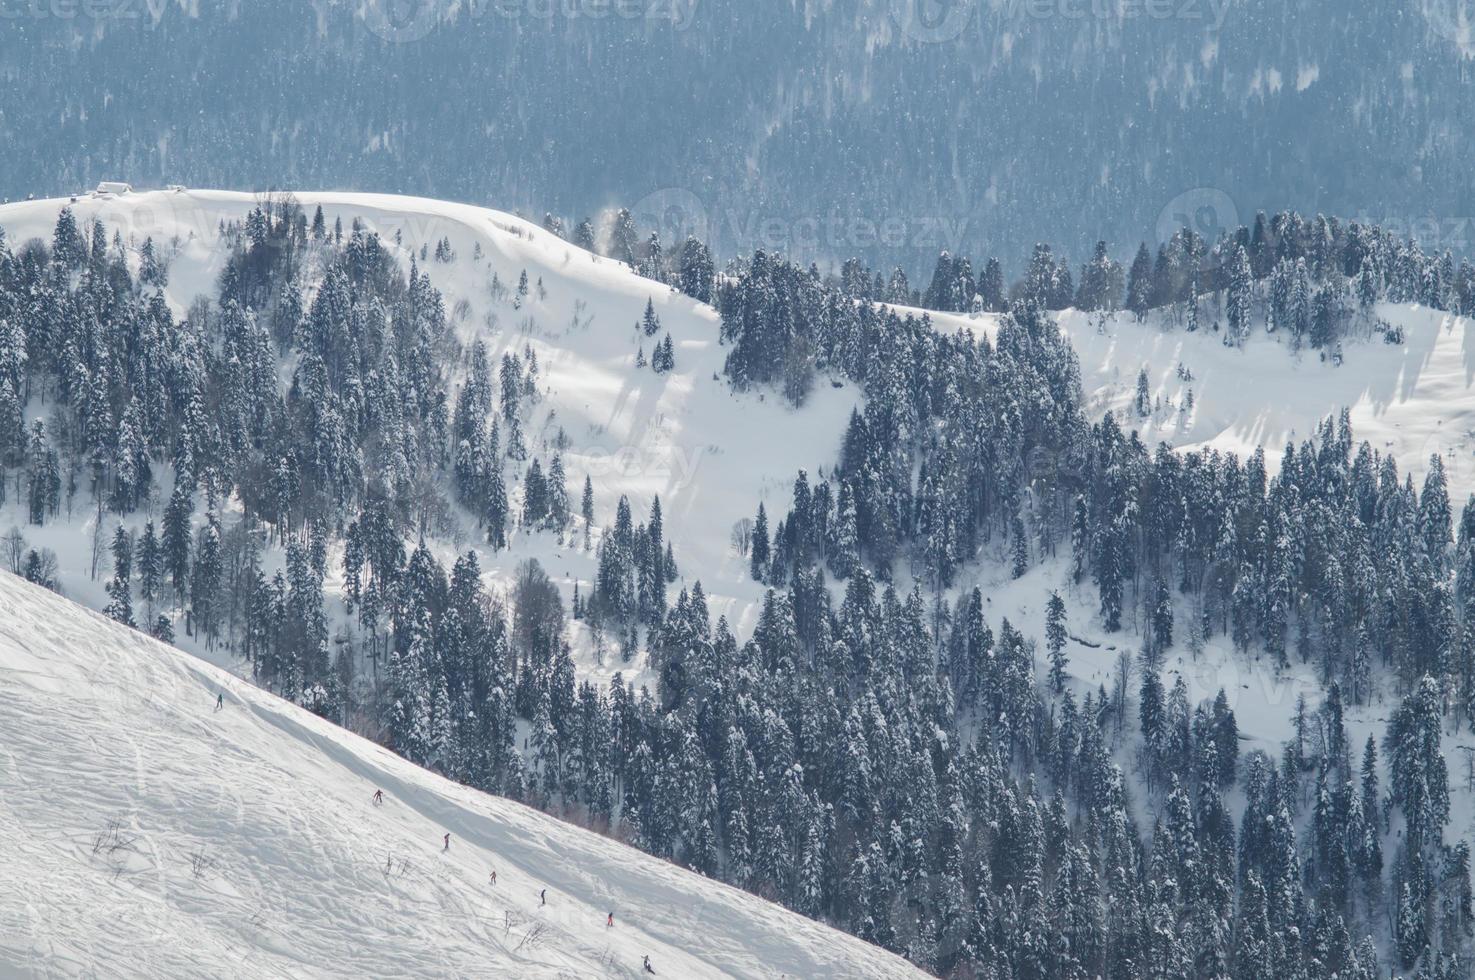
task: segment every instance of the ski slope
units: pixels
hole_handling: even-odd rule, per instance
[[[6,573],[0,578],[0,800],[0,976],[387,977],[432,976],[637,977],[644,955],[663,977],[919,977],[904,960],[782,908],[508,801],[454,785],[188,654],[158,643]],[[386,794],[382,807],[370,802],[376,787]]]

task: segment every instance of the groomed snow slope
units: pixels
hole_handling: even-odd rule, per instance
[[[464,976],[543,977],[637,976],[645,954],[664,977],[904,977],[920,975],[902,959],[779,907],[520,806],[455,785],[174,648],[167,647],[6,573],[0,578],[0,811],[0,976]],[[370,803],[376,787],[386,794],[382,807]],[[442,833],[452,834],[449,852],[442,853]]]

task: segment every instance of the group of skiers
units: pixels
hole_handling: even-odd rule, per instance
[[[376,789],[371,798],[372,805],[381,806],[384,802],[384,794],[382,789]],[[655,971],[651,965],[649,955],[644,955],[643,960],[643,968],[644,972],[654,975]],[[443,837],[442,854],[449,851],[451,835],[447,832]],[[224,708],[223,692],[218,692],[214,710],[218,711]],[[614,915],[611,911],[607,913],[606,929],[614,928]],[[497,885],[497,870],[491,869],[489,882],[493,886]],[[540,890],[540,907],[546,907],[546,888]]]
[[[382,789],[376,789],[371,799],[373,805],[378,806],[382,805],[384,801],[384,795]],[[651,964],[649,954],[643,957],[643,971],[654,976],[655,972]],[[450,833],[444,833],[442,853],[448,852],[450,844]],[[614,928],[614,913],[611,911],[607,913],[606,929]],[[489,884],[493,886],[497,885],[497,873],[496,869],[490,869]],[[540,907],[546,907],[546,888],[540,890]]]

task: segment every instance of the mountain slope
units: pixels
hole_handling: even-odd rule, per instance
[[[1378,303],[1375,316],[1401,329],[1404,342],[1391,345],[1367,333],[1369,318],[1359,313],[1339,365],[1323,359],[1312,348],[1295,352],[1284,335],[1268,336],[1259,327],[1243,349],[1224,347],[1222,334],[1205,328],[1193,334],[1164,321],[1165,314],[1157,311],[1140,323],[1129,312],[1103,317],[1072,310],[1059,314],[1060,323],[1081,360],[1082,383],[1093,412],[1110,410],[1149,442],[1167,441],[1180,449],[1211,447],[1247,457],[1263,445],[1269,471],[1278,472],[1284,446],[1311,438],[1320,422],[1348,410],[1355,437],[1390,455],[1421,484],[1433,454],[1442,456],[1452,499],[1459,505],[1475,490],[1475,353],[1471,346],[1469,318],[1414,304]],[[1133,408],[1138,370],[1147,370],[1150,395],[1160,406],[1143,418]],[[1192,406],[1182,411],[1191,390]]]
[[[512,803],[454,785],[217,669],[5,574],[0,599],[8,614],[0,625],[0,827],[0,892],[14,899],[0,904],[0,972],[9,975],[382,976],[430,975],[634,976],[645,954],[664,976],[911,976],[916,972],[899,958],[773,905]],[[386,791],[382,807],[370,803],[375,788]],[[452,834],[449,853],[441,853],[441,834]]]
[[[321,205],[329,224],[361,222],[385,241],[389,263],[406,270],[414,261],[442,294],[451,324],[438,368],[452,391],[466,380],[464,351],[481,341],[495,359],[531,349],[539,366],[535,395],[521,388],[517,412],[535,460],[561,448],[571,497],[588,477],[594,489],[593,539],[608,532],[616,498],[626,493],[636,514],[644,513],[659,492],[684,587],[701,579],[715,613],[727,616],[742,650],[730,646],[721,667],[779,652],[785,634],[755,626],[763,590],[728,539],[732,520],[752,515],[761,500],[771,520],[781,519],[798,468],[826,480],[840,443],[847,413],[859,399],[857,384],[822,377],[805,407],[792,410],[772,388],[735,394],[720,373],[728,349],[719,342],[716,312],[508,214],[422,199],[329,193],[300,195],[307,214]],[[1405,342],[1388,345],[1373,337],[1373,317],[1360,314],[1355,324],[1368,338],[1349,337],[1340,367],[1255,330],[1243,349],[1225,347],[1214,327],[1211,301],[1195,334],[1167,322],[1165,310],[1138,322],[1129,314],[1106,316],[1067,311],[1053,321],[1070,339],[1079,361],[1081,392],[1092,422],[1109,407],[1150,445],[1163,438],[1183,447],[1210,445],[1242,452],[1264,443],[1273,473],[1286,438],[1305,438],[1322,418],[1347,405],[1357,431],[1416,473],[1427,452],[1444,452],[1457,501],[1469,484],[1451,452],[1468,451],[1456,441],[1430,443],[1431,430],[1468,428],[1471,380],[1463,343],[1466,322],[1410,306],[1385,304],[1375,312],[1401,328]],[[1064,548],[1042,547],[1037,561],[1011,566],[1008,547],[1026,534],[1010,530],[963,554],[954,582],[958,607],[976,609],[980,635],[994,621],[1018,656],[1021,701],[1036,692],[1049,664],[1028,658],[1028,639],[1042,634],[1045,596],[1058,590],[1068,607],[1065,682],[1082,705],[1089,695],[1122,718],[1131,718],[1134,648],[1149,637],[1143,588],[1121,609],[1123,633],[1107,625],[1105,590],[1073,568]],[[1193,704],[1218,703],[1239,714],[1238,751],[1262,750],[1272,759],[1298,729],[1291,721],[1301,696],[1311,706],[1322,696],[1326,666],[1303,645],[1294,665],[1234,638],[1219,617],[1212,632],[1199,626],[1211,606],[1203,588],[1162,599],[1152,614],[1164,608],[1176,623],[1177,643],[1161,663],[1186,727]],[[97,217],[106,224],[110,268],[139,267],[144,237],[163,244],[170,263],[167,298],[177,318],[201,295],[211,295],[240,232],[220,232],[223,222],[238,224],[255,201],[250,195],[208,191],[88,197],[72,204],[84,227]],[[598,563],[584,538],[582,519],[570,519],[557,533],[525,518],[506,549],[491,551],[468,508],[448,503],[443,516],[405,521],[397,530],[408,548],[420,535],[443,566],[468,549],[477,549],[482,580],[495,603],[526,558],[535,558],[552,573],[564,600],[589,595]],[[613,691],[670,690],[649,666],[660,661],[661,647],[611,640],[607,626],[601,643],[588,618],[575,620],[567,633],[573,656],[560,677]],[[110,536],[93,534],[93,510],[86,503],[57,512],[44,527],[29,526],[17,492],[0,525],[27,525],[16,534],[63,553],[60,586],[96,608],[106,602],[98,573],[87,573],[86,542]],[[739,738],[763,738],[771,703],[783,704],[789,728],[811,739],[808,704],[785,700],[795,687],[785,675],[759,667],[749,698],[740,679],[725,692],[745,720]],[[330,536],[320,605],[332,621],[335,652],[356,655],[365,629],[345,606],[340,538]],[[1338,716],[1357,742],[1381,734],[1394,688],[1382,674],[1360,680],[1355,705]],[[65,201],[16,204],[0,210],[0,219],[18,256],[32,255],[24,240],[48,235]],[[685,716],[644,707],[663,773],[701,773],[699,753],[676,754]],[[519,742],[530,758],[556,741],[536,738],[542,707],[508,710],[489,697],[474,717],[505,717],[508,752]],[[341,716],[357,730],[377,735],[386,730],[378,667],[365,658],[356,668],[362,690],[353,697],[366,711]],[[1138,782],[1139,754],[1129,739],[1115,754],[1140,827],[1150,826],[1158,814],[1152,785]],[[1011,333],[994,317],[934,316],[936,330],[983,330],[1007,351]],[[333,245],[304,246],[299,274],[306,295],[319,289]],[[675,371],[658,375],[635,356],[668,330],[677,347]],[[920,598],[891,604],[914,625],[916,663],[932,656]],[[803,769],[824,781],[830,759],[846,758],[834,724]],[[434,821],[405,831],[421,848],[445,826],[458,835],[469,832],[462,820],[417,807]],[[117,521],[132,529],[159,515],[168,487],[162,484]],[[240,675],[253,672],[233,635],[203,653]],[[773,752],[762,774],[765,786],[800,786],[783,753]],[[923,575],[917,550],[910,550],[891,568],[902,595]],[[513,458],[507,483],[515,512],[534,472],[525,459]],[[857,648],[894,655],[900,633],[879,629],[874,644],[856,627]],[[870,909],[857,902],[831,918],[864,935]],[[901,877],[884,856],[864,866],[884,888]],[[753,808],[747,826],[778,827],[777,807]],[[616,764],[641,778],[639,747],[618,751]],[[816,659],[808,675],[821,684],[847,670]],[[912,754],[919,785],[934,777],[931,755]],[[533,761],[546,787],[562,758],[546,755]],[[647,336],[637,325],[648,301],[663,324]],[[909,950],[914,961],[931,963],[925,944],[909,946],[893,937],[890,948]],[[271,364],[282,376],[292,371],[297,352],[278,352]],[[910,763],[879,745],[865,752],[900,768]],[[1470,811],[1468,790],[1452,794],[1460,827]],[[1145,402],[1163,401],[1139,411],[1133,378],[1144,368]],[[697,813],[670,793],[661,802],[667,813]],[[184,624],[187,605],[183,598],[159,604]],[[414,738],[400,740],[412,758],[431,759]],[[222,504],[225,522],[237,521],[240,496]],[[541,858],[532,865],[539,887],[553,876]],[[524,784],[479,782],[518,797]],[[715,801],[710,812],[745,813],[740,796],[736,808]],[[565,803],[545,788],[539,805],[560,808]],[[968,808],[977,828],[989,820],[982,805]],[[198,650],[204,634],[182,635],[183,646]],[[350,802],[354,805],[384,778],[373,777]],[[39,397],[26,406],[33,417],[49,409]],[[393,873],[401,867],[392,850],[380,856]],[[451,481],[447,466],[438,462],[433,479]],[[914,324],[921,347],[936,337]],[[264,562],[280,562],[269,538]],[[1048,468],[1052,461],[1031,456],[1027,465]],[[455,717],[437,707],[419,717]],[[980,853],[999,845],[980,835]],[[1076,462],[1067,456],[1052,463],[1061,470]],[[1261,524],[1250,502],[1248,527]],[[529,287],[518,297],[511,290],[520,279]],[[617,670],[631,687],[609,683]],[[790,813],[805,814],[795,793]],[[949,649],[964,649],[956,629]],[[951,719],[966,727],[972,719],[961,713]],[[987,707],[997,717],[1023,717]],[[640,827],[638,808],[627,826]],[[1418,639],[1404,649],[1429,648]],[[1464,750],[1464,739],[1444,743]]]
[[[452,261],[420,264],[443,295],[462,343],[485,342],[493,363],[530,345],[543,369],[543,386],[525,428],[533,455],[543,455],[559,428],[569,437],[563,456],[571,496],[590,477],[598,527],[609,526],[619,495],[628,495],[638,519],[658,494],[682,575],[677,587],[701,580],[714,617],[725,614],[740,637],[751,632],[764,591],[728,542],[728,528],[764,500],[774,518],[788,506],[793,476],[802,468],[814,478],[838,454],[847,415],[860,398],[854,387],[819,384],[802,410],[790,408],[775,392],[734,393],[720,375],[727,349],[719,344],[717,311],[502,211],[425,198],[342,192],[304,192],[294,195],[309,212],[321,206],[329,223],[358,221],[381,236],[404,266],[445,238],[457,254]],[[1150,442],[1167,441],[1182,449],[1210,446],[1247,456],[1262,444],[1273,474],[1286,441],[1311,437],[1317,424],[1348,407],[1357,435],[1398,459],[1401,469],[1422,481],[1431,454],[1441,454],[1456,503],[1475,490],[1475,369],[1465,336],[1469,321],[1421,306],[1383,303],[1377,315],[1402,328],[1407,340],[1397,347],[1371,339],[1348,341],[1343,365],[1333,366],[1257,331],[1243,350],[1224,347],[1217,331],[1186,332],[1156,312],[1142,323],[1126,312],[1106,316],[1066,310],[1057,317],[1080,359],[1083,391],[1094,412],[1110,409]],[[146,237],[165,244],[170,263],[166,296],[177,317],[200,295],[212,295],[229,251],[221,241],[221,223],[240,222],[258,197],[241,192],[192,190],[18,202],[0,206],[0,223],[13,250],[32,237],[49,239],[59,211],[70,203],[80,225],[98,219],[136,252]],[[492,554],[465,520],[459,533],[430,541],[443,562],[476,545],[490,583],[508,586],[519,558],[537,557],[569,600],[578,582],[587,596],[597,565],[577,535],[515,532],[509,553]],[[655,344],[636,327],[648,300],[676,345],[675,370],[663,376],[635,366],[635,351]],[[616,669],[645,684],[640,665],[590,648],[593,639],[578,629],[573,638],[581,674],[606,683]],[[25,532],[64,556],[86,550],[86,515]],[[83,574],[85,558],[61,562],[63,590],[98,609],[107,603],[102,580]],[[931,312],[937,329],[993,333],[997,318]],[[1133,412],[1135,375],[1144,368],[1161,409],[1142,419]],[[515,309],[512,290],[524,270],[534,291]],[[7,522],[25,525],[18,498],[4,504]],[[1180,412],[1191,390],[1194,407]]]
[[[568,440],[562,452],[573,507],[586,476],[592,481],[597,527],[611,526],[620,495],[627,495],[639,521],[658,494],[686,587],[700,577],[716,616],[725,614],[741,634],[751,629],[764,588],[750,580],[746,561],[729,548],[729,527],[741,517],[751,517],[759,500],[786,505],[796,471],[833,460],[858,391],[820,384],[802,410],[791,409],[775,393],[733,393],[721,373],[727,350],[718,344],[718,314],[712,309],[507,213],[455,203],[399,196],[346,193],[297,193],[308,214],[321,205],[330,228],[338,219],[346,232],[355,220],[377,233],[406,269],[424,246],[448,239],[457,256],[452,262],[419,262],[441,294],[459,340],[485,343],[494,369],[503,355],[533,348],[543,382],[523,424],[531,456],[546,458],[560,429]],[[157,192],[82,198],[71,205],[79,224],[97,219],[135,250],[150,236],[171,256],[166,296],[177,317],[184,315],[198,295],[212,296],[229,251],[220,240],[221,222],[241,222],[256,200],[252,194],[219,191]],[[573,533],[566,548],[550,533],[518,533],[510,544],[515,557],[538,557],[568,599],[580,580],[586,593],[595,573],[594,556]],[[48,239],[66,199],[14,203],[0,208],[0,225],[13,249],[34,237]],[[482,547],[482,566],[497,584],[510,584],[516,560],[489,552],[468,515],[460,514],[461,529],[430,542],[445,562],[474,545]],[[33,542],[75,555],[86,529],[82,520],[27,532]],[[107,602],[100,581],[64,573],[84,563],[63,561],[63,590],[99,609]],[[638,349],[649,355],[668,330],[675,346],[675,370],[663,375],[635,366]],[[649,301],[661,321],[661,332],[645,337],[637,325]],[[521,306],[514,306],[514,289],[525,270],[531,292]]]

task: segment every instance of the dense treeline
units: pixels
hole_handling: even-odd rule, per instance
[[[1226,230],[1212,242],[1185,226],[1152,250],[1143,241],[1128,267],[1113,259],[1109,243],[1100,240],[1074,276],[1070,261],[1045,243],[1036,244],[1019,279],[1007,283],[1000,260],[990,256],[976,276],[970,258],[941,251],[925,290],[911,287],[906,270],[898,266],[885,278],[856,258],[846,260],[835,275],[822,277],[816,265],[808,266],[808,276],[855,300],[967,314],[1002,313],[1023,302],[1048,312],[1072,308],[1094,314],[1128,310],[1140,320],[1159,310],[1164,323],[1222,334],[1225,345],[1242,346],[1255,324],[1287,337],[1292,348],[1311,347],[1339,359],[1343,336],[1380,333],[1389,344],[1403,341],[1398,329],[1375,318],[1376,302],[1412,303],[1461,314],[1475,311],[1475,267],[1467,257],[1457,261],[1450,250],[1426,252],[1420,242],[1377,225],[1286,211],[1269,216],[1258,213],[1252,225]],[[673,250],[664,249],[658,229],[642,237],[629,210],[620,208],[599,229],[586,217],[570,236],[561,218],[546,214],[543,227],[587,249],[625,262],[632,270],[702,301],[720,303],[736,279],[770,284],[758,290],[790,288],[768,267],[788,265],[779,256],[757,251],[751,260],[735,259],[719,277],[706,244],[690,235]],[[814,361],[803,330],[793,336],[798,343],[779,360],[784,389],[795,403],[808,391],[807,368]],[[782,332],[783,317],[818,315],[799,297],[779,302],[774,322]],[[773,380],[772,371],[751,379],[739,363],[735,381]],[[745,303],[770,301],[746,296]]]
[[[792,399],[801,401],[816,369],[855,379],[866,390],[866,405],[852,417],[831,486],[816,495],[797,485],[791,516],[775,535],[774,556],[762,577],[782,584],[796,559],[819,555],[843,578],[862,556],[885,578],[898,558],[940,590],[995,532],[1009,541],[1016,572],[1069,542],[1077,580],[1089,575],[1099,590],[1101,617],[1109,630],[1119,629],[1124,615],[1146,626],[1170,586],[1196,601],[1189,633],[1199,643],[1216,632],[1228,633],[1242,649],[1261,643],[1282,664],[1293,650],[1303,661],[1317,659],[1327,680],[1338,677],[1359,704],[1369,691],[1369,664],[1377,658],[1395,667],[1404,686],[1427,673],[1446,679],[1462,706],[1475,694],[1475,631],[1465,640],[1475,528],[1475,501],[1465,504],[1457,541],[1441,457],[1432,457],[1421,493],[1399,475],[1395,461],[1354,440],[1346,415],[1322,425],[1315,440],[1285,447],[1280,473],[1268,480],[1263,448],[1244,461],[1218,451],[1175,453],[1166,445],[1149,448],[1111,416],[1089,425],[1080,406],[1079,369],[1067,341],[1032,299],[1019,301],[992,339],[938,334],[924,322],[849,299],[813,274],[758,252],[745,275],[723,287],[723,335],[733,345],[726,367],[734,385],[780,381]]]
[[[1166,310],[1168,322],[1223,332],[1225,344],[1242,344],[1254,323],[1263,323],[1268,332],[1286,334],[1293,345],[1333,351],[1360,313],[1366,318],[1376,301],[1408,302],[1460,313],[1475,311],[1475,268],[1467,258],[1457,263],[1449,250],[1427,254],[1417,240],[1401,238],[1380,226],[1319,216],[1309,220],[1292,211],[1257,215],[1252,226],[1234,228],[1212,243],[1186,227],[1152,251],[1142,242],[1127,269],[1112,258],[1106,241],[1096,243],[1090,260],[1073,277],[1070,263],[1045,244],[1036,245],[1022,277],[1005,290],[998,259],[990,258],[976,279],[970,259],[941,252],[926,291],[909,290],[905,273],[898,267],[886,282],[852,258],[840,271],[838,286],[852,297],[961,313],[1004,312],[1012,302],[1029,302],[1044,310],[1131,311],[1140,321],[1152,310]]]
[[[537,363],[530,350],[503,358],[500,413],[492,412],[485,349],[462,352],[450,331],[441,296],[413,263],[406,277],[374,233],[327,226],[320,209],[311,219],[289,198],[270,198],[221,233],[228,256],[215,303],[200,302],[176,322],[162,296],[171,244],[110,239],[101,224],[79,229],[69,209],[61,213],[49,248],[37,241],[0,252],[2,446],[30,522],[39,525],[71,513],[83,490],[95,509],[92,577],[110,546],[118,573],[109,587],[111,613],[165,635],[180,627],[206,642],[239,645],[264,683],[337,719],[351,711],[353,657],[333,657],[322,595],[330,548],[342,543],[347,597],[368,637],[366,651],[375,667],[392,646],[405,651],[415,618],[403,606],[404,539],[447,532],[461,503],[497,549],[513,528],[561,531],[570,518],[558,446],[526,447],[518,419],[537,391]],[[56,559],[13,545],[12,566],[54,580]],[[509,513],[503,473],[528,467],[520,514]],[[469,360],[471,374],[452,411],[447,376]],[[163,502],[161,518],[141,523],[128,515]],[[123,518],[109,546],[108,515]],[[448,471],[456,493],[449,499],[440,490]],[[505,453],[498,445],[498,424],[507,428]],[[133,587],[147,613],[135,617]]]
[[[1034,657],[1024,655],[1011,688],[1009,658],[993,652],[993,687],[970,674],[972,642],[955,639],[960,623],[976,622],[978,596],[950,611],[943,593],[960,565],[986,554],[995,535],[1017,578],[1034,562],[1058,554],[1097,590],[1101,623],[1111,632],[1131,621],[1145,640],[1139,663],[1123,653],[1114,692],[1101,691],[1096,708],[1126,715],[1131,672],[1140,666],[1140,763],[1149,794],[1169,810],[1183,805],[1182,846],[1206,855],[1235,845],[1213,788],[1234,778],[1232,760],[1191,756],[1195,730],[1214,731],[1181,687],[1166,695],[1159,668],[1182,610],[1188,623],[1175,639],[1196,654],[1218,632],[1242,649],[1317,664],[1338,729],[1344,692],[1360,705],[1374,696],[1380,663],[1410,700],[1388,735],[1388,749],[1421,772],[1412,795],[1399,788],[1400,805],[1433,807],[1421,826],[1442,825],[1444,762],[1437,749],[1440,718],[1471,719],[1475,679],[1475,622],[1468,605],[1471,549],[1475,546],[1475,503],[1467,504],[1456,541],[1441,460],[1433,457],[1421,493],[1366,442],[1355,448],[1347,418],[1323,424],[1315,440],[1287,448],[1279,475],[1268,479],[1263,450],[1243,462],[1231,454],[1150,448],[1110,416],[1090,425],[1082,412],[1077,364],[1066,340],[1031,297],[1016,303],[990,339],[938,334],[922,322],[855,301],[814,274],[759,253],[741,278],[724,286],[722,310],[730,379],[740,386],[776,381],[798,401],[815,370],[856,380],[867,392],[865,407],[853,416],[831,482],[812,489],[800,473],[788,515],[773,525],[763,507],[750,527],[753,576],[802,596],[822,566],[838,577],[889,578],[901,564],[937,592],[930,619],[955,631],[919,669],[944,675],[957,710],[1000,721],[991,738],[1009,760],[1046,707],[1034,695]],[[1382,859],[1372,860],[1387,820],[1371,794],[1359,819],[1349,762],[1333,751],[1312,759],[1302,736],[1313,725],[1325,740],[1327,722],[1305,722],[1277,777],[1252,770],[1238,872],[1230,858],[1218,909],[1191,903],[1163,921],[1229,922],[1242,943],[1265,889],[1284,897],[1272,874],[1309,890],[1273,917],[1288,931],[1296,914],[1304,947],[1279,951],[1275,973],[1326,970],[1312,965],[1336,918],[1377,930]],[[1464,845],[1448,850],[1435,834],[1401,844],[1391,870],[1398,964],[1434,968],[1438,955],[1463,951],[1469,934],[1463,911],[1449,920],[1451,896],[1468,894]],[[1294,836],[1298,803],[1316,780],[1315,856],[1282,839],[1279,869],[1250,865],[1258,807],[1286,809],[1284,833]],[[1201,948],[1186,953],[1194,975],[1260,975],[1252,952]],[[1053,676],[1063,676],[1063,607],[1056,598],[1048,625]],[[1188,772],[1198,773],[1192,817],[1180,784]],[[1348,884],[1362,874],[1370,900],[1359,908]],[[1406,730],[1414,711],[1432,712],[1417,738]],[[1123,872],[1107,861],[1092,870],[1106,884]],[[1324,872],[1342,883],[1329,891],[1315,886]],[[1160,862],[1156,846],[1143,857],[1150,867]]]

